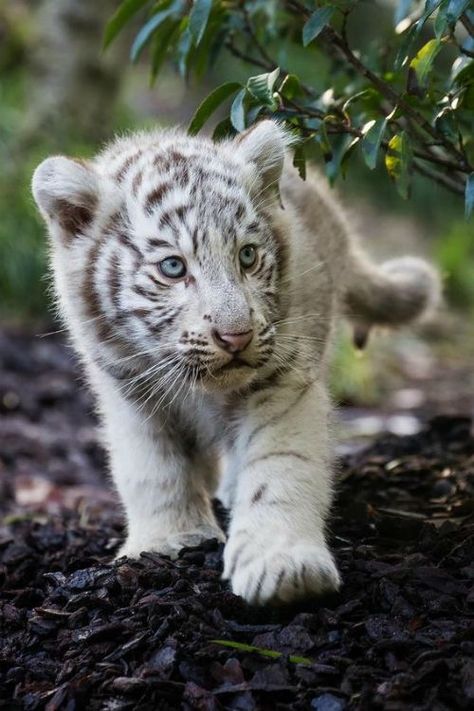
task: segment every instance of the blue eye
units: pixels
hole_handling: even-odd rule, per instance
[[[186,272],[186,266],[182,259],[178,257],[172,256],[166,258],[159,262],[159,266],[160,270],[165,277],[172,279],[179,279],[185,276]]]
[[[256,248],[252,245],[246,245],[240,250],[239,255],[239,260],[241,265],[244,269],[248,269],[252,267],[255,263],[257,259],[257,252]]]

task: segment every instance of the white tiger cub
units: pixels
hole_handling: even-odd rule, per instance
[[[212,537],[225,540],[210,505],[223,469],[218,493],[232,513],[224,557],[224,578],[231,580],[232,590],[252,603],[287,602],[305,595],[338,589],[341,579],[326,541],[325,526],[332,495],[328,426],[329,404],[325,380],[328,344],[333,320],[342,310],[356,322],[359,338],[374,324],[396,325],[416,319],[437,301],[439,290],[437,273],[420,258],[402,258],[374,267],[356,246],[340,210],[316,175],[303,182],[284,158],[291,139],[281,126],[267,119],[236,138],[216,144],[206,138],[191,138],[178,131],[157,131],[120,138],[90,162],[57,157],[46,159],[33,174],[33,194],[50,230],[54,278],[60,306],[98,402],[114,480],[126,511],[128,534],[118,556],[138,557],[144,549],[174,555],[182,548]]]

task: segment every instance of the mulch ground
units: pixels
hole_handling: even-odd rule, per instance
[[[0,335],[0,705],[1,709],[94,710],[232,709],[238,711],[286,709],[324,711],[351,709],[432,710],[473,708],[474,699],[474,443],[468,418],[437,417],[418,436],[381,438],[366,451],[345,457],[339,464],[338,494],[330,534],[345,582],[340,594],[285,609],[251,609],[220,581],[222,548],[213,540],[199,548],[184,550],[177,562],[149,553],[136,562],[109,563],[122,535],[121,511],[106,486],[104,456],[96,441],[90,398],[77,376],[77,369],[59,338],[41,339],[9,332]]]

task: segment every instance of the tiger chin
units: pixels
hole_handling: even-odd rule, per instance
[[[360,346],[373,325],[399,326],[421,317],[438,302],[440,288],[436,271],[420,258],[406,257],[375,265],[365,256],[323,180],[314,171],[303,183],[286,157],[293,137],[279,124],[266,119],[235,138],[216,143],[175,130],[141,132],[117,139],[93,160],[81,161],[60,156],[48,158],[34,171],[33,194],[49,230],[51,263],[59,308],[97,401],[112,475],[127,517],[127,537],[117,556],[138,557],[143,550],[176,556],[184,546],[196,545],[208,538],[226,539],[213,513],[212,498],[217,495],[230,510],[230,525],[224,551],[224,575],[234,592],[254,604],[290,602],[302,597],[337,590],[341,580],[324,531],[332,499],[331,443],[328,428],[331,408],[325,379],[332,326],[341,315],[352,319]]]

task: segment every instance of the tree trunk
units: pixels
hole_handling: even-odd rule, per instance
[[[32,53],[32,78],[29,104],[31,108],[26,123],[26,136],[38,138],[43,137],[60,145],[73,139],[97,142],[106,137],[109,133],[121,84],[121,79],[127,65],[126,44],[119,41],[106,52],[102,53],[102,37],[106,23],[118,6],[116,0],[45,0],[40,4],[36,20],[36,45]]]

